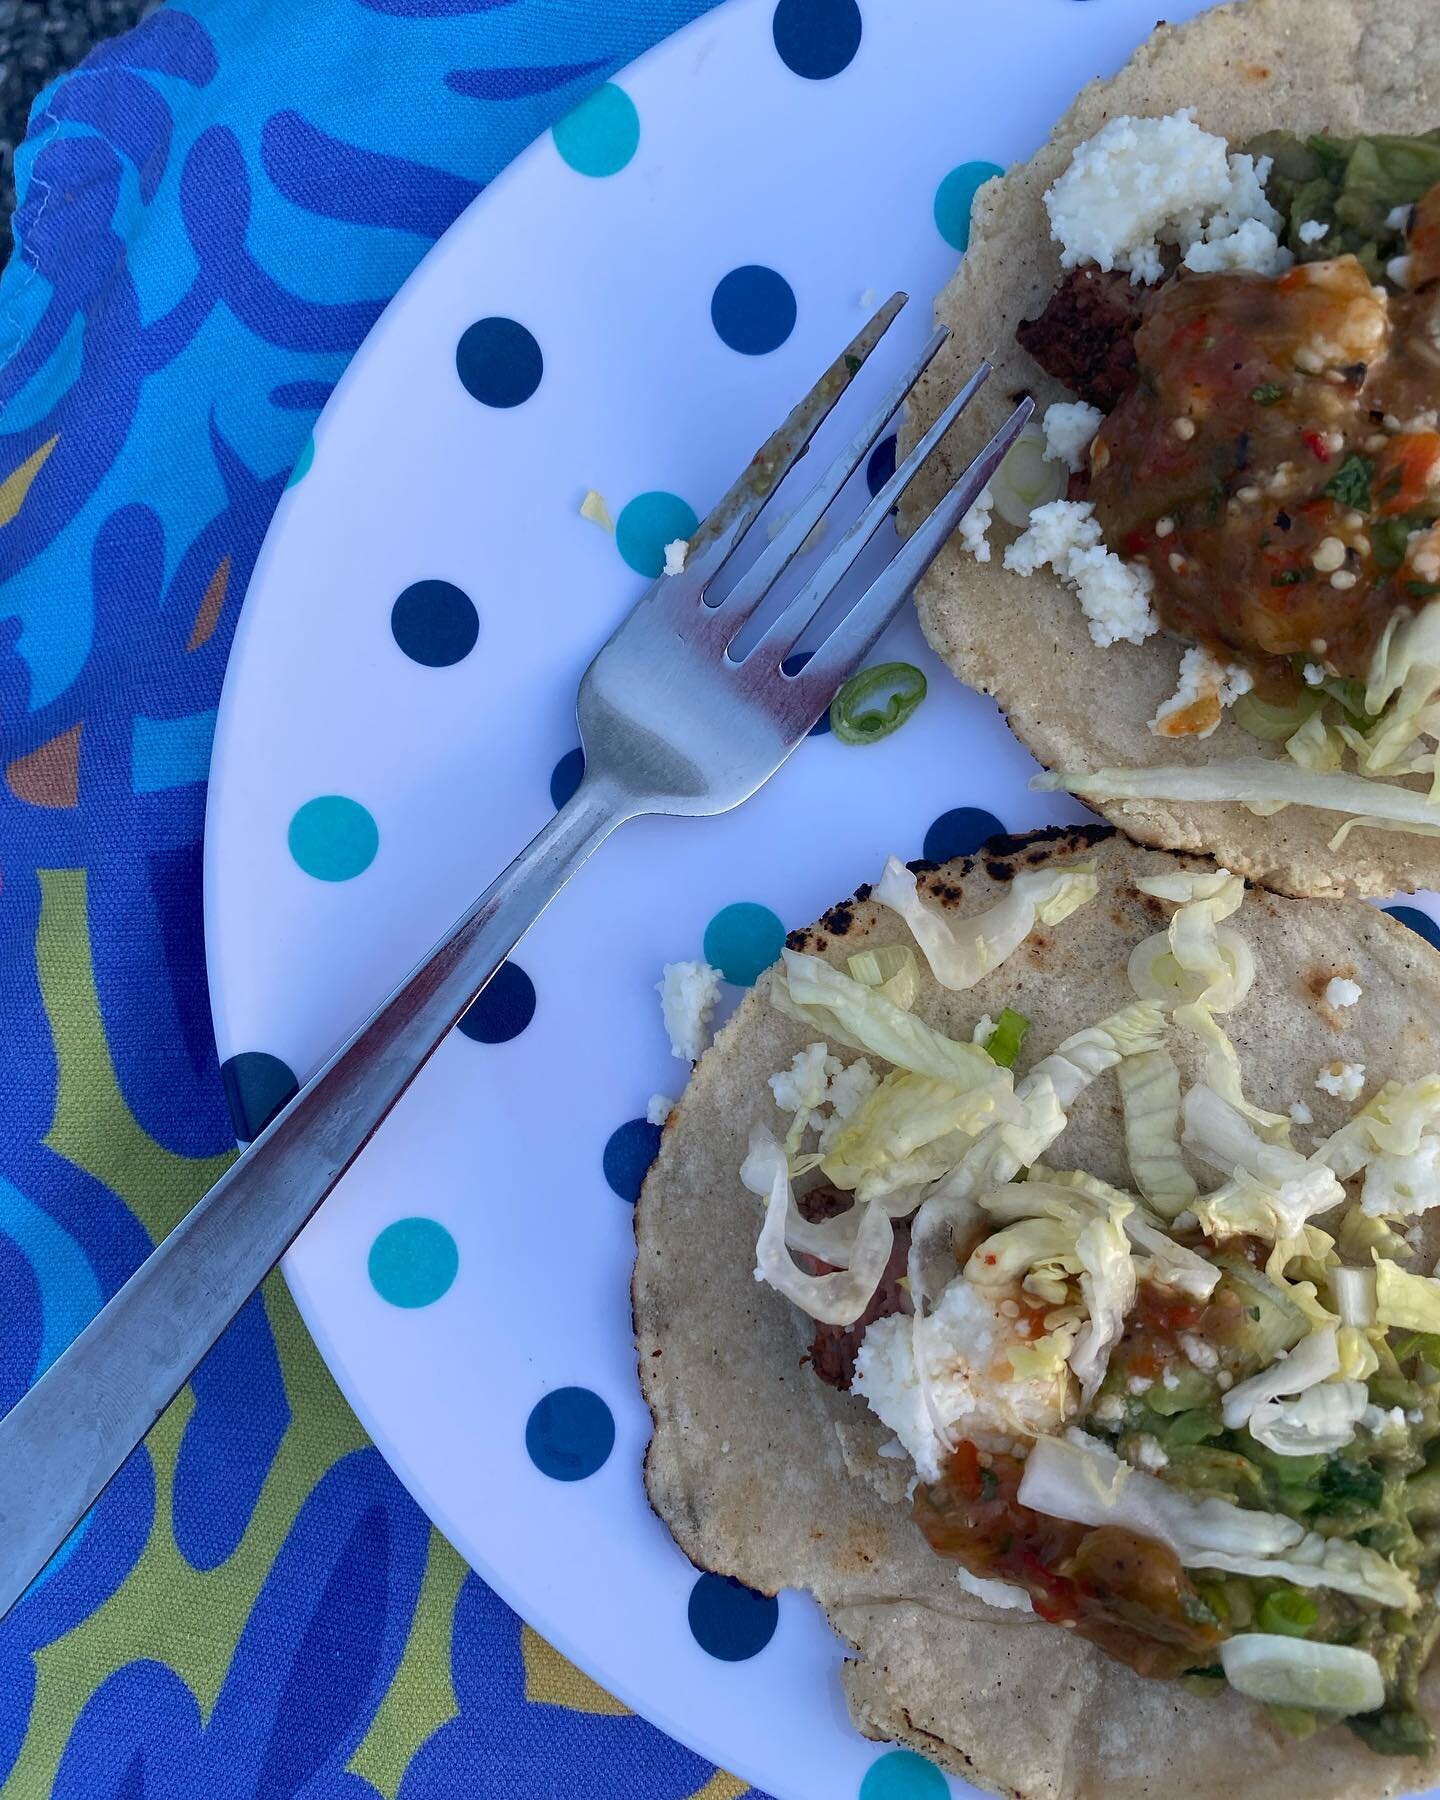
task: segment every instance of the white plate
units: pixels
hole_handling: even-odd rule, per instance
[[[769,429],[861,323],[868,298],[903,286],[917,297],[872,381],[918,344],[956,253],[936,225],[936,196],[951,170],[1028,156],[1084,81],[1114,70],[1155,21],[1155,0],[860,1],[864,29],[854,55],[851,1],[731,0],[627,70],[562,140],[577,163],[617,169],[585,174],[546,136],[490,187],[428,256],[364,345],[317,426],[313,459],[282,502],[246,601],[225,690],[211,783],[206,878],[208,949],[220,1053],[250,1078],[310,1070],[549,815],[552,771],[576,742],[572,698],[583,665],[645,583],[578,505],[589,488],[606,495],[629,545],[636,495],[668,491],[702,515]],[[667,1052],[653,989],[662,961],[698,956],[714,914],[750,902],[793,928],[877,872],[886,852],[920,855],[931,823],[954,808],[980,808],[1013,830],[1078,816],[1069,803],[1028,793],[1032,765],[989,704],[948,679],[906,619],[883,652],[923,666],[930,696],[899,733],[867,749],[809,740],[755,801],[718,821],[637,823],[610,843],[519,950],[536,1006],[520,1035],[492,1044],[457,1035],[444,1046],[285,1264],[300,1308],[349,1400],[417,1500],[477,1570],[569,1657],[675,1737],[783,1800],[923,1800],[948,1788],[927,1766],[868,1745],[848,1725],[839,1682],[841,1648],[808,1596],[783,1595],[770,1642],[744,1660],[719,1660],[695,1638],[767,1624],[766,1611],[697,1578],[646,1505],[639,1474],[649,1421],[636,1384],[630,1322],[631,1208],[606,1181],[610,1137],[686,1076]],[[527,1454],[527,1421],[546,1394],[584,1388],[616,1434],[604,1465],[584,1480],[553,1480]],[[538,388],[519,405],[477,402],[457,375],[457,346],[471,324],[495,316],[522,323],[544,358]],[[795,298],[795,324],[778,348],[752,353],[787,322],[783,284],[753,276],[770,306],[738,308],[749,350],[730,348],[712,321],[712,295],[731,270],[774,270]],[[391,630],[396,598],[422,581],[401,615],[431,612],[450,655],[479,620],[475,647],[446,667],[407,657]],[[497,366],[475,358],[473,385],[525,386],[525,358]],[[969,210],[963,173],[945,189],[951,235]],[[355,803],[302,814],[323,795]]]

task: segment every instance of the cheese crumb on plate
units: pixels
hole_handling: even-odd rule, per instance
[[[685,961],[665,965],[656,991],[660,994],[665,1027],[674,1056],[694,1063],[708,1044],[710,1019],[719,1000],[721,973],[703,961]]]
[[[1314,1084],[1317,1089],[1347,1101],[1353,1101],[1358,1098],[1364,1086],[1365,1074],[1364,1065],[1335,1062],[1320,1070]]]

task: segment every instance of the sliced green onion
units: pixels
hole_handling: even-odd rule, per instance
[[[989,484],[996,510],[1005,522],[1023,529],[1038,506],[1063,497],[1068,483],[1068,471],[1061,462],[1045,458],[1046,440],[1042,429],[1032,422],[1026,425],[1001,462]]]
[[[1249,692],[1238,697],[1231,710],[1235,722],[1249,734],[1263,741],[1275,743],[1286,741],[1314,714],[1321,702],[1320,694],[1312,690],[1303,693],[1292,703],[1283,706],[1268,702]]]
[[[871,744],[891,734],[908,720],[926,697],[927,683],[924,673],[912,664],[891,661],[859,672],[843,686],[831,704],[830,717],[834,735],[843,743],[853,745]]]
[[[983,1046],[991,1060],[1000,1067],[1014,1068],[1031,1021],[1024,1015],[1007,1007],[1001,1011],[994,1028]]]
[[[1286,1587],[1267,1594],[1260,1603],[1257,1614],[1257,1625],[1262,1632],[1303,1638],[1317,1621],[1319,1614],[1315,1601],[1300,1589]]]

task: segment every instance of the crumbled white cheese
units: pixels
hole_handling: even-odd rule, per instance
[[[962,545],[981,563],[988,562],[992,556],[987,534],[993,517],[994,497],[988,484],[981,492],[960,522],[959,534]]]
[[[1314,1121],[1313,1111],[1307,1104],[1301,1101],[1292,1102],[1288,1109],[1290,1120],[1299,1125],[1311,1125]]]
[[[972,1042],[983,1047],[996,1029],[995,1020],[987,1013],[980,1016],[972,1032]]]
[[[1176,692],[1161,705],[1149,723],[1150,731],[1161,736],[1193,736],[1201,739],[1209,737],[1219,725],[1224,709],[1253,686],[1253,676],[1240,666],[1222,663],[1203,646],[1195,645],[1186,649],[1181,658]],[[1195,703],[1202,700],[1215,703],[1212,717],[1196,730],[1192,713],[1189,730],[1177,730],[1169,722],[1182,722]]]
[[[1024,533],[1007,548],[1003,558],[1006,569],[1027,576],[1046,564],[1075,589],[1093,641],[1102,648],[1121,640],[1139,644],[1159,630],[1149,602],[1154,581],[1144,564],[1127,564],[1103,546],[1103,535],[1090,502],[1073,502],[1061,499],[1036,508]]]
[[[721,973],[703,961],[686,961],[665,965],[656,991],[660,994],[665,1027],[673,1054],[678,1058],[692,1062],[697,1061],[708,1043],[710,1020],[719,997]]]
[[[1179,245],[1188,258],[1197,252],[1201,260],[1189,266],[1256,267],[1258,256],[1274,270],[1294,260],[1275,241],[1280,219],[1262,191],[1271,161],[1229,154],[1226,141],[1197,127],[1192,108],[1161,118],[1116,117],[1076,149],[1069,165],[1044,196],[1063,267],[1087,263],[1130,271],[1133,281],[1156,282],[1163,274],[1161,244]]]
[[[830,1111],[821,1128],[817,1148],[822,1153],[829,1152],[848,1120],[878,1087],[880,1078],[865,1058],[861,1057],[849,1065],[832,1073],[823,1101]]]
[[[1214,1371],[1218,1365],[1218,1354],[1214,1347],[1203,1338],[1194,1333],[1181,1333],[1179,1338],[1180,1346],[1186,1357],[1194,1367],[1204,1372]]]
[[[839,1060],[831,1055],[825,1042],[817,1041],[796,1053],[789,1068],[771,1075],[768,1080],[776,1105],[784,1112],[807,1115],[807,1123],[811,1122],[809,1117],[823,1102],[831,1075],[840,1072]]]
[[[1365,1074],[1364,1065],[1336,1062],[1322,1069],[1316,1076],[1315,1088],[1348,1101],[1356,1100],[1363,1089]]]
[[[1318,220],[1306,220],[1298,226],[1297,235],[1301,242],[1308,244],[1319,242],[1328,234],[1331,228],[1327,222]]]
[[[665,544],[663,573],[668,576],[675,576],[684,572],[689,547],[688,540],[678,539]]]
[[[1229,1390],[1233,1384],[1234,1378],[1230,1371],[1222,1369],[1216,1375],[1217,1385],[1222,1392]]]
[[[955,1572],[957,1582],[967,1592],[996,1608],[1034,1613],[1033,1604],[1026,1590],[1014,1584],[1000,1580],[975,1576],[961,1564]]]
[[[663,1127],[677,1102],[669,1096],[657,1093],[651,1096],[647,1103],[646,1118],[651,1125]]]
[[[1124,1400],[1117,1394],[1112,1392],[1101,1396],[1092,1409],[1090,1416],[1092,1421],[1113,1423],[1123,1419],[1125,1411]]]
[[[1055,1376],[1028,1380],[1015,1379],[1005,1355],[1016,1340],[1012,1324],[980,1289],[961,1277],[947,1286],[934,1312],[924,1322],[920,1343],[936,1415],[952,1433],[984,1444],[995,1437],[1034,1436],[1060,1429],[1070,1375],[1063,1367]],[[937,1481],[945,1452],[917,1375],[910,1315],[897,1314],[876,1321],[868,1328],[858,1353],[852,1390],[863,1397],[880,1420],[907,1447],[922,1481]]]
[[[1328,982],[1324,995],[1325,1001],[1333,1008],[1347,1008],[1356,1004],[1361,996],[1362,990],[1359,984],[1352,980],[1341,977],[1334,977]]]
[[[1311,662],[1305,662],[1302,672],[1304,681],[1308,686],[1317,687],[1322,685],[1326,679],[1326,672],[1322,665]]]
[[[1180,1386],[1180,1378],[1173,1368],[1167,1365],[1162,1374],[1162,1385],[1168,1390],[1174,1390]]]
[[[1292,253],[1280,244],[1274,230],[1257,218],[1242,220],[1233,231],[1190,245],[1183,257],[1184,267],[1197,273],[1245,270],[1265,275],[1277,275],[1290,267],[1294,259]]]
[[[1372,1158],[1366,1167],[1361,1209],[1370,1216],[1420,1215],[1440,1203],[1440,1138],[1428,1133],[1421,1136],[1414,1151],[1408,1154],[1383,1153]]]
[[[1141,1375],[1130,1376],[1127,1382],[1128,1392],[1133,1395],[1139,1395],[1145,1393],[1154,1385],[1153,1378]]]
[[[615,529],[614,522],[604,497],[594,489],[587,491],[579,507],[580,516],[604,529],[613,533]]]
[[[1360,1417],[1360,1423],[1363,1429],[1375,1436],[1392,1429],[1404,1430],[1406,1422],[1405,1410],[1398,1406],[1382,1409],[1372,1403],[1366,1406]]]
[[[1408,230],[1413,208],[1409,203],[1397,205],[1387,214],[1386,225],[1390,230],[1404,232]]]
[[[1063,464],[1071,473],[1078,473],[1087,466],[1089,448],[1105,417],[1099,409],[1083,401],[1054,403],[1044,413],[1043,428],[1045,443],[1044,458]]]
[[[1133,1463],[1142,1469],[1156,1473],[1168,1466],[1169,1457],[1157,1438],[1151,1434],[1139,1434],[1132,1440],[1130,1446]]]

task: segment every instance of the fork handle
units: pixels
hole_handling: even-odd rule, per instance
[[[577,792],[389,998],[321,1068],[157,1247],[0,1423],[0,1617],[20,1598],[333,1188],[441,1041],[559,890],[614,828],[638,810],[618,789],[588,777]]]

